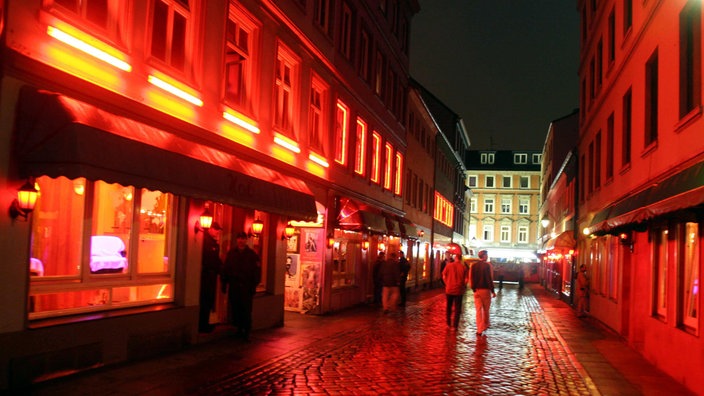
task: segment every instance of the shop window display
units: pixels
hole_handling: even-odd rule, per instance
[[[172,236],[173,211],[175,198],[170,194],[100,181],[94,182],[83,179],[51,178],[44,176],[37,179],[40,195],[32,220],[30,275],[29,318],[34,319],[105,310],[119,307],[144,305],[173,300],[173,269],[169,264],[173,245]]]

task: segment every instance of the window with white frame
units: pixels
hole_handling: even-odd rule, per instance
[[[325,116],[325,109],[327,109],[327,95],[328,87],[318,75],[313,75],[310,91],[309,118],[308,133],[309,131],[309,142],[311,149],[315,150],[319,155],[324,155],[323,135],[323,131]]]
[[[130,30],[126,28],[129,21],[127,10],[128,0],[47,0],[44,5],[49,9],[55,8],[61,11],[61,16],[74,20],[81,26],[88,24],[91,29],[96,28],[100,30],[117,43],[123,44],[127,42],[127,35]]]
[[[495,177],[492,175],[486,175],[485,178],[485,188],[494,188],[495,186]]]
[[[482,239],[486,242],[492,242],[494,239],[493,235],[494,233],[494,225],[493,223],[483,224],[483,230]]]
[[[478,210],[477,205],[477,199],[476,197],[472,197],[471,199],[470,197],[470,212],[473,213],[477,213]]]
[[[504,214],[510,214],[512,211],[512,199],[509,197],[502,197],[501,200],[501,213]]]
[[[468,178],[468,185],[470,188],[474,188],[478,187],[478,179],[477,175],[469,175]]]
[[[501,225],[500,230],[500,242],[505,243],[510,243],[511,241],[511,226],[509,225]]]
[[[502,188],[511,188],[512,186],[512,176],[502,176]]]
[[[198,18],[193,18],[190,0],[154,0],[154,4],[151,22],[151,38],[150,53],[154,58],[158,59],[178,71],[185,72],[190,64],[190,53],[199,46],[194,42],[193,33],[194,29],[189,25]]]
[[[495,199],[492,197],[485,197],[484,200],[484,213],[494,213],[494,209]]]
[[[528,226],[523,225],[519,225],[517,231],[517,239],[518,243],[528,243],[528,238],[529,230]]]
[[[480,154],[480,163],[483,164],[492,164],[494,163],[495,153],[491,153],[485,152]]]
[[[279,131],[293,138],[293,119],[294,93],[298,61],[290,50],[280,44],[277,55],[275,74],[274,122],[274,127]]]
[[[537,153],[533,153],[535,154],[532,154],[532,163],[535,164],[541,164],[542,160],[542,154]]]
[[[530,212],[530,199],[527,197],[519,197],[519,214],[524,215],[528,215]]]
[[[252,49],[257,47],[253,44],[255,37],[256,23],[242,10],[232,2],[230,8],[226,31],[224,94],[224,99],[227,104],[237,110],[247,113],[251,113],[251,84],[253,80],[253,64]]]
[[[530,177],[528,176],[520,176],[520,188],[522,189],[526,189],[530,188]]]
[[[93,182],[82,178],[71,180],[64,177],[54,178],[43,176],[36,179],[42,194],[34,210],[32,226],[28,315],[30,320],[170,302],[174,300],[175,227],[176,198],[167,193],[100,181]]]
[[[514,164],[527,164],[527,160],[528,156],[527,153],[514,153]]]

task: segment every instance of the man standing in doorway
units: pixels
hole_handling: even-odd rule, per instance
[[[248,341],[252,325],[252,313],[253,297],[261,278],[261,261],[259,255],[247,245],[247,233],[241,232],[236,235],[236,244],[228,253],[225,262],[222,278],[222,292],[227,293],[229,287],[228,300],[230,314],[233,325],[237,327],[239,336]]]
[[[213,222],[211,227],[204,231],[202,257],[201,277],[199,319],[199,332],[204,333],[209,333],[214,330],[214,326],[210,324],[210,314],[215,305],[215,298],[217,287],[217,277],[222,268],[222,262],[220,257],[219,234],[221,227],[218,222]]]
[[[478,254],[479,261],[475,262],[471,267],[470,272],[470,286],[474,293],[474,301],[476,313],[476,318],[477,328],[476,333],[478,337],[483,335],[486,330],[490,327],[490,312],[491,298],[496,296],[494,289],[491,263],[487,262],[488,254],[487,250],[481,250]]]
[[[399,257],[399,261],[401,274],[400,279],[400,299],[399,306],[405,306],[407,297],[406,284],[409,272],[410,272],[411,266],[409,262],[405,256],[403,250],[398,252]]]

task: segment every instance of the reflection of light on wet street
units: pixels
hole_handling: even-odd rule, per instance
[[[226,378],[199,390],[198,394],[260,394],[286,392],[359,394],[396,392],[415,394],[554,394],[589,395],[589,391],[551,325],[544,315],[537,301],[530,293],[509,286],[504,288],[492,304],[491,328],[479,339],[475,334],[473,298],[470,292],[465,298],[462,321],[457,331],[445,325],[445,296],[441,294],[416,304],[409,304],[404,311],[379,316],[359,328],[329,337],[284,355],[280,358]]]

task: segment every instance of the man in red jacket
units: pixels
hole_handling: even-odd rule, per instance
[[[491,264],[487,262],[488,254],[486,250],[481,250],[478,254],[479,261],[475,262],[470,269],[470,286],[474,293],[474,299],[476,314],[477,330],[476,332],[477,336],[482,336],[483,334],[490,325],[490,312],[491,298],[497,296],[494,290],[492,269]]]
[[[456,328],[458,327],[461,315],[464,295],[466,291],[466,287],[468,280],[468,272],[467,268],[461,261],[461,249],[456,243],[451,243],[448,247],[448,257],[447,262],[442,272],[442,278],[445,285],[445,292],[447,300],[446,311],[446,320],[448,326]],[[452,319],[453,306],[454,308],[454,322]]]

